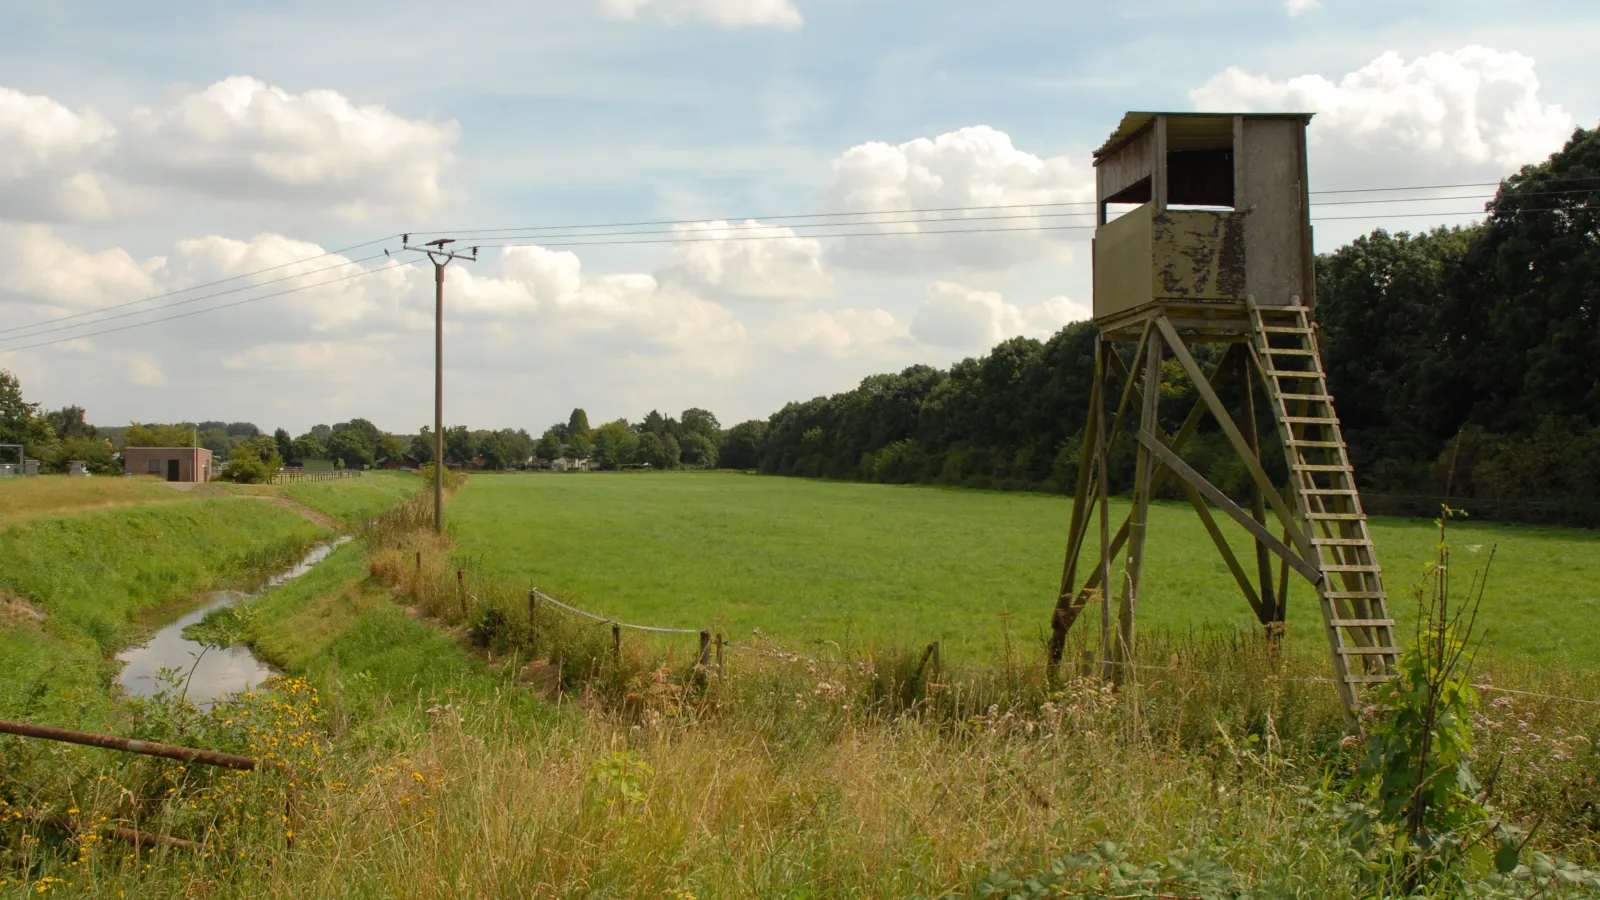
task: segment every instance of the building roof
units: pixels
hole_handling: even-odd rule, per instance
[[[123,446],[124,451],[132,450],[137,451],[151,450],[170,451],[203,451],[209,453],[213,452],[203,447],[153,447],[139,446],[131,447]]]
[[[1232,121],[1235,116],[1262,119],[1296,119],[1307,124],[1314,114],[1302,112],[1256,113],[1131,111],[1126,113],[1115,131],[1093,155],[1097,160],[1123,145],[1158,116],[1168,116],[1168,150],[1213,149],[1232,146]]]

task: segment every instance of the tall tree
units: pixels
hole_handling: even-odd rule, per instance
[[[690,408],[683,411],[680,417],[681,430],[685,435],[692,434],[704,435],[713,441],[720,439],[722,429],[715,415],[707,410],[699,408]]]
[[[717,465],[723,468],[746,470],[755,468],[760,464],[764,451],[767,423],[760,420],[751,420],[735,425],[729,430],[721,447]]]
[[[84,407],[72,405],[44,413],[44,417],[50,424],[57,437],[63,440],[79,438],[94,438],[98,436],[97,430],[86,422]]]
[[[445,460],[448,465],[469,466],[478,455],[478,441],[466,426],[455,426],[445,429]]]
[[[539,459],[550,462],[562,457],[562,443],[554,428],[546,430],[537,443],[535,454]]]
[[[279,457],[284,460],[288,460],[294,456],[293,438],[288,431],[282,428],[276,428],[273,437]]]
[[[594,455],[605,469],[616,469],[623,465],[633,462],[641,439],[631,432],[625,419],[603,424],[594,434]]]
[[[571,440],[579,437],[590,438],[592,434],[587,414],[583,408],[575,408],[570,415],[567,425],[567,439]]]
[[[16,444],[25,442],[28,432],[28,426],[38,410],[38,405],[26,402],[23,398],[20,380],[9,371],[0,370],[0,443]]]

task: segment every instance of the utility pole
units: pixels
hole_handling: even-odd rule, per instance
[[[470,255],[453,252],[445,248],[455,239],[441,238],[416,247],[409,245],[409,234],[405,234],[402,241],[402,249],[419,251],[427,254],[435,269],[436,304],[435,367],[434,522],[435,533],[442,534],[443,516],[442,507],[444,460],[443,409],[443,299],[445,267],[453,260],[476,261],[478,248],[474,246]]]

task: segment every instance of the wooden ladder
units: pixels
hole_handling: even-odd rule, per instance
[[[1324,576],[1316,585],[1341,697],[1348,709],[1356,711],[1361,686],[1392,678],[1397,651],[1381,573],[1324,372],[1313,324],[1303,306],[1261,308],[1251,303],[1253,360],[1264,381],[1286,456],[1295,503],[1315,556],[1310,561]]]

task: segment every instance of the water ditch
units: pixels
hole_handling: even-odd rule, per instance
[[[175,669],[182,673],[187,682],[186,697],[203,709],[227,695],[250,690],[278,672],[255,656],[246,644],[236,644],[224,649],[209,648],[184,636],[185,629],[201,621],[212,611],[258,597],[305,574],[351,538],[343,536],[334,541],[317,544],[292,567],[269,577],[250,590],[217,590],[172,621],[163,624],[146,643],[120,652],[116,658],[124,664],[115,682],[129,695],[145,697],[152,696],[164,686],[158,677],[162,669]]]

